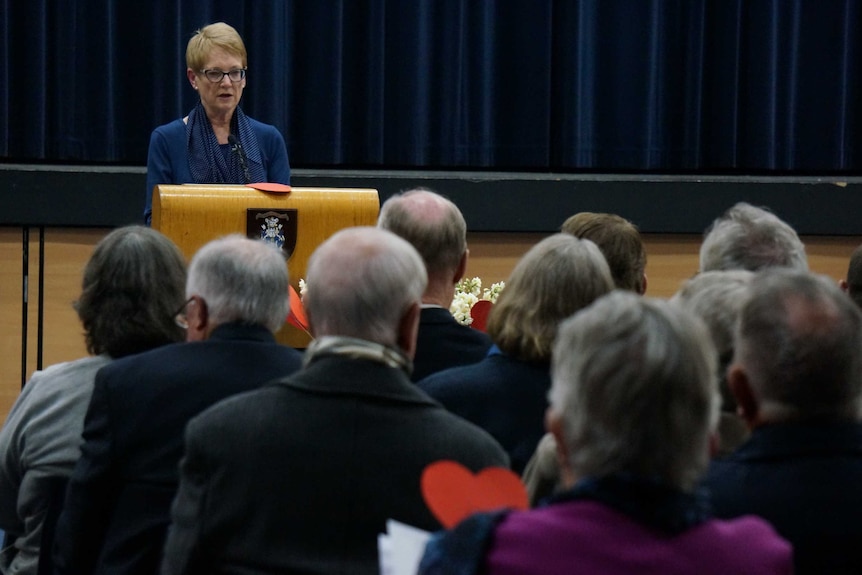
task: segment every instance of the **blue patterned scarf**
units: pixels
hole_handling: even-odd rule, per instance
[[[195,183],[245,183],[266,181],[266,176],[257,139],[248,119],[238,106],[235,111],[231,123],[231,133],[235,135],[241,146],[245,155],[248,172],[248,182],[237,150],[228,155],[223,153],[202,105],[199,101],[195,108],[190,112],[186,126],[188,157],[191,175]]]

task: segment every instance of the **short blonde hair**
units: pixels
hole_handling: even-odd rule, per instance
[[[608,265],[598,247],[591,241],[560,233],[544,239],[528,251],[515,267],[490,314],[487,329],[489,336],[502,351],[521,361],[549,361],[558,323],[613,289],[614,285]]]
[[[196,31],[187,44],[186,57],[187,68],[197,71],[203,69],[206,59],[214,49],[221,49],[241,59],[243,68],[247,68],[247,53],[243,40],[237,31],[231,26],[223,22],[217,22],[203,27]]]

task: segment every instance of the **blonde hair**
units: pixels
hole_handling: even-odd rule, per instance
[[[613,289],[614,285],[605,259],[596,245],[588,240],[581,240],[571,235],[559,233],[542,240],[527,252],[515,267],[491,312],[487,328],[489,336],[502,351],[521,361],[549,361],[558,324],[564,319]]]
[[[186,61],[187,67],[195,71],[200,71],[204,67],[207,57],[216,49],[221,49],[241,59],[243,68],[247,67],[247,52],[241,36],[233,27],[223,22],[217,22],[200,28],[189,40],[186,52]]]

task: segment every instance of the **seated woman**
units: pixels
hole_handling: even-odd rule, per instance
[[[706,497],[695,488],[707,465],[720,402],[714,375],[716,353],[704,325],[695,316],[669,303],[616,291],[563,323],[553,349],[551,404],[547,426],[557,439],[563,479],[567,489],[545,506],[529,511],[475,515],[429,542],[419,570],[421,574],[467,573],[549,575],[576,573],[589,574],[776,574],[792,572],[792,548],[763,520],[749,516],[726,522],[710,518]]]
[[[44,525],[49,505],[72,472],[79,457],[84,419],[98,370],[114,359],[184,339],[185,332],[173,319],[185,300],[185,261],[179,249],[161,233],[142,226],[129,226],[112,231],[98,243],[84,270],[81,295],[74,306],[83,325],[86,344],[90,356],[52,366],[34,373],[15,402],[0,434],[0,526],[6,533],[7,546],[0,555],[0,573],[37,574],[43,527],[50,530],[54,525]]]
[[[487,331],[495,345],[481,362],[440,371],[418,382],[419,387],[450,411],[483,428],[494,437],[509,454],[512,469],[520,474],[545,431],[544,422],[550,379],[549,364],[552,345],[559,322],[613,289],[611,274],[603,255],[592,241],[578,239],[568,234],[556,234],[541,241],[528,251],[515,267],[489,316]]]
[[[722,406],[717,430],[718,444],[714,457],[724,457],[745,441],[749,434],[746,424],[736,412],[736,402],[729,390],[725,377],[725,373],[733,355],[734,328],[743,304],[748,294],[748,286],[755,273],[745,270],[727,270],[701,273],[683,283],[682,287],[669,301],[690,311],[703,320],[707,327],[717,351],[716,377],[722,398]],[[559,469],[556,456],[557,448],[553,435],[548,433],[542,439],[523,473],[523,480],[527,488],[531,506],[559,490]]]

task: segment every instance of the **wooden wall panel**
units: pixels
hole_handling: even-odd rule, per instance
[[[0,362],[0,413],[3,419],[20,391],[22,366],[22,293],[23,289],[22,254],[22,228],[4,227],[0,229],[0,348],[2,355]]]
[[[42,354],[42,367],[86,356],[86,351],[81,327],[71,303],[79,296],[83,268],[95,245],[110,230],[104,229],[80,229],[46,228],[44,239],[44,292]],[[2,360],[0,364],[0,416],[4,420],[21,387],[22,375],[22,298],[24,270],[22,262],[23,248],[23,228],[0,227],[0,328],[2,332]],[[38,228],[30,228],[27,321],[27,353],[25,375],[28,380],[37,367],[38,327],[38,297],[39,241]]]
[[[103,228],[48,228],[45,233],[45,288],[43,366],[82,357],[86,354],[81,327],[72,306],[79,293],[82,270],[95,245],[110,230]],[[0,227],[0,339],[2,343],[0,367],[0,419],[4,419],[20,390],[21,376],[21,351],[22,229],[13,227]],[[645,234],[648,257],[648,296],[669,297],[678,289],[682,282],[697,271],[700,235],[665,235]],[[549,234],[523,233],[482,233],[469,233],[468,241],[471,252],[467,273],[469,277],[479,276],[486,285],[506,279],[517,261],[529,248]],[[828,275],[837,281],[845,277],[849,256],[862,239],[854,236],[838,237],[804,236],[812,270]],[[32,227],[30,243],[30,270],[27,378],[36,367],[37,308],[38,230]]]

